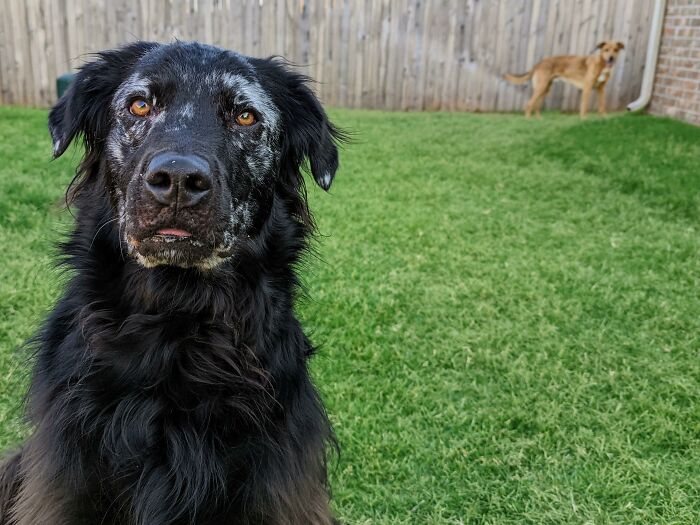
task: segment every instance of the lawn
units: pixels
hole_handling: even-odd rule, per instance
[[[343,453],[332,465],[335,507],[347,524],[698,524],[700,513],[700,130],[674,121],[632,114],[582,122],[573,116],[546,114],[542,121],[525,121],[520,115],[416,114],[337,110],[331,115],[356,138],[342,153],[342,166],[331,193],[309,191],[320,227],[317,258],[310,258],[305,278],[310,297],[299,305],[300,316],[321,350],[312,367],[338,434]],[[60,203],[78,153],[51,163],[45,110],[0,109],[0,446],[12,446],[28,431],[21,423],[21,404],[27,378],[27,357],[17,348],[30,336],[57,296],[64,278],[51,267],[53,244],[69,229],[71,218]]]

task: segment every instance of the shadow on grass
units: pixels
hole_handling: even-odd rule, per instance
[[[631,114],[607,119],[592,119],[567,128],[555,130],[533,141],[532,157],[538,157],[561,163],[563,170],[578,170],[589,175],[604,178],[614,190],[627,195],[634,195],[644,205],[659,211],[670,219],[697,221],[700,217],[700,128],[670,119],[652,118],[642,115]]]

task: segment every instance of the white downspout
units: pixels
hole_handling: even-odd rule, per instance
[[[658,55],[663,27],[666,4],[666,0],[656,0],[651,25],[641,90],[639,97],[627,106],[627,110],[632,111],[637,111],[645,108],[649,103],[652,95],[655,77]]]

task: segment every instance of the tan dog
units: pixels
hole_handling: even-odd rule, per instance
[[[596,46],[599,51],[589,56],[558,56],[545,58],[533,67],[528,73],[521,75],[514,75],[506,74],[503,78],[512,83],[519,84],[527,81],[532,77],[533,95],[526,105],[525,112],[526,117],[530,117],[534,109],[538,118],[541,116],[540,107],[552,84],[554,79],[561,79],[583,90],[580,111],[580,117],[585,119],[588,109],[591,92],[594,88],[597,92],[599,114],[606,115],[605,102],[605,87],[611,75],[612,69],[618,54],[624,47],[623,43],[615,41],[603,41]]]

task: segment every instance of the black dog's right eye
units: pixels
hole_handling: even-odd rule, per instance
[[[254,113],[248,110],[246,110],[241,112],[236,116],[235,120],[238,125],[243,126],[250,126],[256,123],[256,119]]]

